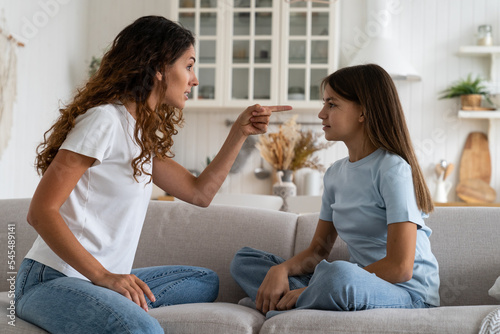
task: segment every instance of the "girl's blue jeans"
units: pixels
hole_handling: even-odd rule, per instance
[[[24,259],[18,272],[16,283],[16,312],[19,317],[42,328],[51,333],[165,333],[158,321],[136,304],[122,295],[109,289],[95,285],[88,281],[63,275],[62,273],[31,259]],[[131,272],[147,284],[156,298],[154,304],[147,299],[149,308],[187,303],[208,302],[214,301],[218,294],[219,281],[216,273],[204,268],[181,266],[162,266],[139,269],[135,269]]]
[[[296,309],[313,309],[339,311],[352,311],[379,308],[425,308],[430,307],[419,296],[404,288],[386,281],[367,271],[355,264],[344,261],[327,262],[323,260],[316,267],[313,275],[308,275],[289,277],[290,290],[307,287],[299,297],[296,303]],[[270,268],[286,260],[267,252],[245,247],[237,252],[231,264],[231,275],[253,301],[255,301],[258,289]],[[269,318],[284,311],[271,311],[265,315]]]

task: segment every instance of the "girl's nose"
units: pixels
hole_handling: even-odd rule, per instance
[[[325,118],[324,107],[319,111],[318,116],[318,118],[323,119]]]

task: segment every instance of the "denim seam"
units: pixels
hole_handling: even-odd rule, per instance
[[[158,293],[156,297],[158,298],[156,299],[161,299],[164,294],[168,291],[180,284],[185,282],[186,281],[196,278],[197,279],[203,277],[207,275],[207,272],[203,271],[204,272],[200,272],[200,275],[195,277],[194,276],[186,277],[170,285],[164,289],[159,292]],[[164,306],[168,306],[172,304],[164,304],[155,306],[155,307]],[[181,270],[183,269],[177,271],[175,272],[188,271],[190,270]],[[153,281],[152,280],[151,278],[148,282],[149,282]],[[164,275],[159,275],[162,276],[166,276]],[[151,305],[153,304],[152,302]]]
[[[182,272],[203,272],[203,275],[207,275],[205,271],[194,271],[190,269],[177,269],[177,270],[166,272],[162,272],[162,273],[148,278],[143,280],[146,284],[146,282],[150,282],[159,278],[163,278],[163,277]]]
[[[46,265],[41,264],[41,266],[40,270],[38,274],[38,280],[40,283],[44,283],[43,277],[45,272],[46,266]]]
[[[366,309],[385,308],[395,309],[400,308],[408,308],[408,306],[410,306],[414,307],[414,302],[412,301],[411,303],[399,304],[386,305],[374,304],[357,304],[349,303],[348,305],[348,309],[351,310],[362,310]],[[356,305],[361,307],[356,307]]]
[[[20,294],[18,297],[16,294],[15,299],[16,305],[18,305],[20,300],[24,297],[25,293],[24,294],[25,288],[25,287],[30,271],[31,271],[34,264],[35,263],[34,260],[30,260],[30,262],[29,266],[25,272],[26,273],[22,279],[20,283],[22,288],[20,290]],[[21,311],[20,309],[19,312]]]
[[[64,289],[71,292],[83,297],[88,300],[95,302],[97,306],[106,311],[107,311],[118,320],[119,324],[123,327],[126,332],[132,334],[127,325],[122,321],[122,317],[115,313],[113,309],[108,307],[97,299],[93,297],[83,293],[81,293],[81,291],[64,286],[56,284],[54,284],[54,288]],[[42,282],[41,285],[47,284]],[[53,281],[52,279],[51,282]]]

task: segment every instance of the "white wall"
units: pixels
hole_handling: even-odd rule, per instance
[[[146,0],[142,1],[132,0],[87,0],[89,13],[88,24],[86,27],[88,35],[87,54],[88,57],[101,55],[108,47],[119,32],[125,27],[141,16],[150,15],[161,15],[170,18],[171,8],[174,1],[156,0]]]
[[[86,39],[87,5],[85,1],[55,0],[26,0],[22,1],[0,0],[0,17],[4,15],[7,26],[3,28],[23,39],[26,43],[25,47],[18,50],[18,91],[13,113],[13,130],[8,146],[0,158],[0,198],[30,197],[35,189],[39,179],[34,167],[35,150],[43,135],[57,116],[59,101],[66,101],[86,76]]]
[[[500,1],[494,0],[401,0],[402,12],[393,16],[394,36],[398,47],[422,76],[421,82],[398,82],[397,85],[420,162],[429,182],[433,181],[435,164],[444,158],[458,166],[467,134],[472,131],[488,131],[488,122],[480,120],[462,120],[457,118],[458,100],[437,100],[439,93],[450,83],[470,73],[488,76],[488,58],[457,56],[458,46],[474,44],[474,35],[479,24],[492,24],[495,45],[500,45]],[[101,53],[120,29],[141,15],[152,14],[169,16],[171,1],[149,0],[142,1],[92,0],[87,2],[66,0],[59,12],[24,49],[20,50],[19,94],[15,112],[14,137],[0,162],[0,198],[31,196],[38,180],[31,166],[34,158],[34,149],[55,114],[58,99],[65,99],[85,76],[86,67],[91,56]],[[235,119],[240,110],[217,112],[194,112],[186,108],[186,122],[176,139],[175,150],[177,160],[189,169],[202,169],[207,156],[215,155],[229,129],[225,125],[225,119]],[[341,5],[341,46],[355,43],[366,27],[367,17],[365,0],[339,0]],[[241,173],[231,175],[221,191],[236,192],[269,193],[272,181],[257,180],[253,175],[253,170],[259,163],[258,151],[254,151]],[[48,2],[57,0],[23,1],[23,5],[7,0],[0,0],[0,8],[5,8],[9,25],[14,32],[19,31],[23,16],[30,17],[41,8],[39,2]],[[346,155],[344,144],[336,144],[333,148],[319,155],[326,165]],[[498,149],[493,152],[493,186],[500,195],[500,153]],[[300,120],[317,121],[316,114],[320,107],[319,103],[317,109],[300,115]],[[346,66],[348,57],[341,52],[340,65]],[[451,176],[456,185],[458,173],[457,169]],[[283,115],[275,119],[287,119]],[[52,48],[67,46],[58,50]],[[320,131],[320,127],[311,127]]]

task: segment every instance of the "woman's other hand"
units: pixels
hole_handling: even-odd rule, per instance
[[[146,283],[145,283],[136,276],[132,274],[118,274],[108,273],[101,278],[93,281],[94,284],[100,286],[107,288],[119,293],[134,302],[146,311],[149,311],[145,297],[145,294],[152,303],[156,300],[153,294]]]
[[[266,132],[272,112],[278,112],[282,111],[291,110],[293,107],[285,105],[275,106],[262,106],[257,104],[247,108],[246,110],[242,112],[238,118],[235,123],[240,129],[245,136],[251,135],[262,134]]]

